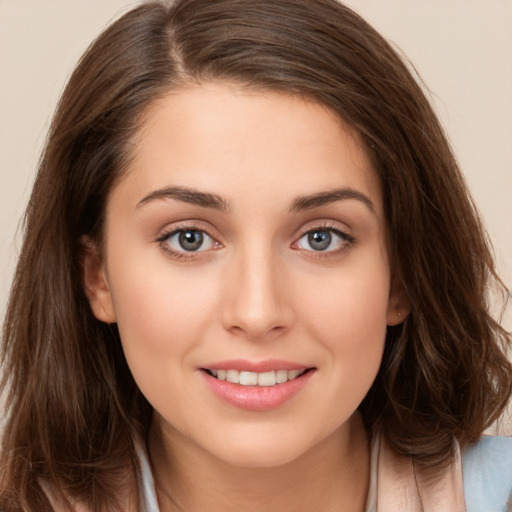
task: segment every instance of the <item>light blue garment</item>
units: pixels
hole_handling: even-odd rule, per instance
[[[140,512],[159,512],[159,508],[155,490],[154,482],[148,456],[147,456],[145,443],[138,439],[135,444],[139,459],[141,480],[139,483],[139,489],[141,501],[140,508]]]
[[[468,447],[462,455],[462,462],[465,500],[466,502],[466,512],[512,512],[512,437],[496,437],[484,436],[476,445]]]

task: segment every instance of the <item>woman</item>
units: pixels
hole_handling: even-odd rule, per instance
[[[56,114],[27,212],[25,236],[5,324],[3,356],[8,410],[2,451],[1,510],[327,510],[505,510],[512,485],[510,440],[478,441],[484,429],[499,417],[511,393],[512,369],[505,355],[511,338],[487,313],[486,293],[490,284],[500,285],[480,221],[442,131],[422,91],[390,46],[354,12],[332,0],[185,0],[168,5],[152,2],[133,10],[109,27],[87,51],[69,82]],[[490,474],[493,488],[478,489]]]

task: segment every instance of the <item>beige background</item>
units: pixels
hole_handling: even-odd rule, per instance
[[[512,284],[512,0],[347,0],[350,4],[408,56],[431,90],[432,99],[448,133],[479,207],[484,217],[495,246],[499,268],[508,286]],[[75,63],[86,47],[106,24],[138,2],[125,0],[0,0],[0,269],[0,311],[4,311],[19,244],[15,233],[30,191],[36,165],[55,103]],[[505,325],[512,327],[510,308]]]

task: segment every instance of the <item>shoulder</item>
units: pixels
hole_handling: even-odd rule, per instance
[[[501,512],[512,512],[512,437],[501,437],[483,436],[477,444],[469,446],[462,452],[462,464],[465,498],[468,512],[492,511]]]

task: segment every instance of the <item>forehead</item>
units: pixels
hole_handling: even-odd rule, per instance
[[[342,121],[338,115],[326,107],[303,97],[268,91],[255,91],[235,84],[219,83],[206,83],[185,88],[172,92],[157,100],[146,110],[132,146],[133,155],[124,180],[131,182],[133,191],[139,194],[168,185],[206,189],[221,196],[237,196],[241,191],[254,195],[259,189],[263,193],[290,197],[347,186],[361,190],[380,205],[380,186],[363,143],[355,130]]]

